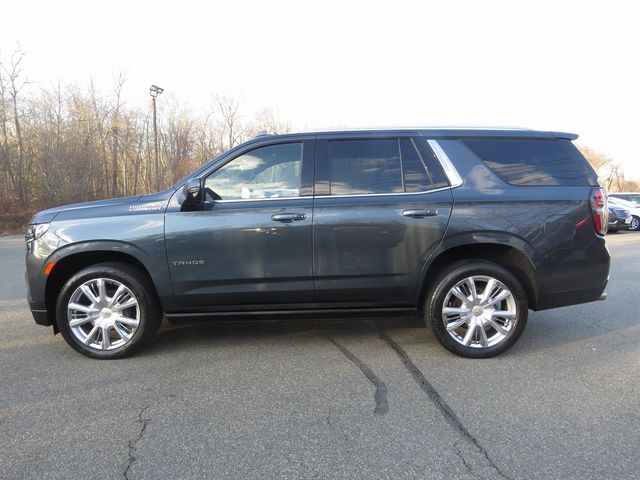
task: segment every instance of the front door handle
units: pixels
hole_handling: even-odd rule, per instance
[[[306,213],[283,213],[281,214],[275,214],[271,217],[273,221],[286,222],[298,221],[306,219]]]
[[[433,216],[437,215],[437,209],[412,209],[410,210],[403,210],[402,215],[408,217],[419,218]]]

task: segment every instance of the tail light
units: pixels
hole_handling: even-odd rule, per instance
[[[603,188],[597,188],[592,190],[590,199],[590,203],[595,230],[598,234],[603,235],[607,233],[608,218],[607,191]]]

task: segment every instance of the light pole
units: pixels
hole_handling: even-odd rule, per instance
[[[156,104],[156,100],[157,96],[163,93],[164,89],[155,85],[150,86],[150,94],[152,98],[153,122],[154,137],[155,155],[156,184],[156,190],[160,190],[160,176],[159,159],[158,144],[157,125]]]

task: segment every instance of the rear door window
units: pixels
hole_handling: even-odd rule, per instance
[[[448,186],[442,170],[434,154],[424,140],[420,138],[401,138],[400,144],[405,192],[419,192]]]
[[[590,166],[574,145],[569,140],[495,139],[466,139],[462,142],[468,147],[490,168],[507,183],[515,185],[544,186],[548,185],[581,186],[588,185],[593,186],[597,184],[597,178]]]
[[[400,157],[397,139],[365,139],[363,140],[341,140],[329,141],[327,154],[330,179],[330,195],[394,193],[403,191]]]
[[[424,139],[402,138],[380,139],[330,140],[327,146],[327,156],[331,195],[383,194],[388,193],[412,193],[426,191],[447,186],[448,184],[437,160]]]
[[[400,142],[405,190],[407,192],[416,192],[429,190],[431,183],[428,173],[418,152],[411,139],[403,138]]]
[[[413,137],[412,140],[413,145],[417,150],[431,182],[430,189],[442,188],[448,186],[449,184],[439,161],[431,148],[423,137]]]

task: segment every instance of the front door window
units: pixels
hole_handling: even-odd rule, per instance
[[[205,181],[205,192],[214,192],[221,200],[241,200],[287,198],[300,196],[302,169],[302,142],[273,145],[257,148],[238,157],[226,164],[208,176]]]

